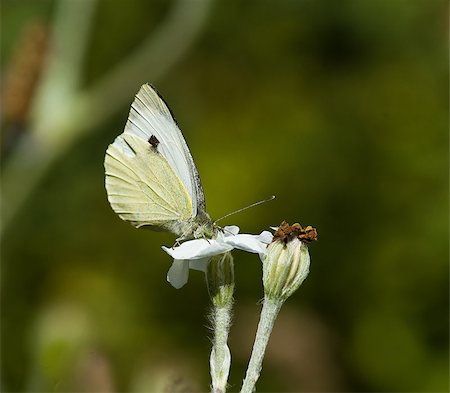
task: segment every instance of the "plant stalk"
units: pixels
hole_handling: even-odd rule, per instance
[[[214,331],[213,346],[210,358],[210,367],[212,382],[212,393],[225,393],[226,391],[227,383],[231,361],[231,354],[227,343],[231,321],[231,312],[232,304],[224,307],[218,307],[214,306],[213,310],[214,326]]]
[[[270,298],[266,296],[263,305],[254,344],[251,356],[244,381],[241,389],[241,393],[250,393],[254,392],[256,383],[257,382],[261,372],[263,359],[268,342],[276,319],[283,303],[283,300],[279,298]]]
[[[209,293],[212,303],[212,313],[211,317],[214,333],[213,342],[213,346],[210,357],[210,369],[212,384],[212,393],[225,393],[231,362],[231,355],[227,343],[232,317],[232,312],[234,288],[234,270],[233,259],[230,252],[225,253],[214,257],[209,262],[206,273],[206,279]]]

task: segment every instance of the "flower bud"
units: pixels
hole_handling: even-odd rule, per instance
[[[309,272],[310,258],[307,243],[317,238],[317,233],[315,229],[309,226],[304,229],[298,224],[290,226],[284,222],[277,229],[274,235],[274,240],[267,248],[267,252],[263,261],[263,280],[265,295],[269,298],[285,300],[295,292],[307,276]]]
[[[213,256],[209,262],[207,268],[206,276],[208,291],[214,306],[219,307],[229,306],[233,302],[234,284],[234,269],[233,258],[230,252],[226,252],[222,254]]]

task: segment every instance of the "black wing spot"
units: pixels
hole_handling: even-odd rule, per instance
[[[148,143],[154,148],[156,149],[158,146],[160,142],[159,141],[155,135],[151,135],[149,139],[148,138]]]

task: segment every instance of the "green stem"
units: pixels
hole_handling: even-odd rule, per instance
[[[265,297],[254,344],[251,356],[244,381],[242,386],[241,393],[251,393],[255,390],[255,386],[261,372],[264,355],[275,321],[283,303],[284,300]]]

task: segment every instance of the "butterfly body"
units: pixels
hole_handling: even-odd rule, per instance
[[[105,185],[110,203],[114,211],[124,220],[139,228],[144,227],[156,230],[165,230],[175,233],[179,240],[203,237],[211,238],[216,228],[206,211],[203,191],[198,173],[188,147],[168,107],[156,91],[149,85],[143,85],[134,99],[124,132],[108,147],[105,158]]]

